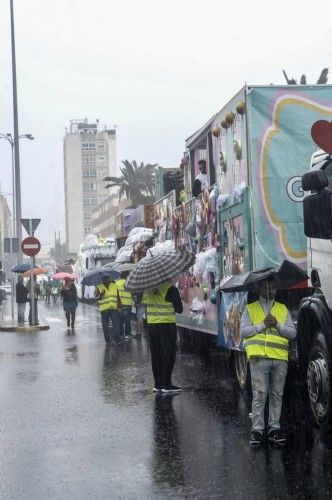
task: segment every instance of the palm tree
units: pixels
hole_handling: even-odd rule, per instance
[[[155,200],[154,194],[155,190],[154,172],[158,164],[144,164],[142,161],[139,166],[136,161],[131,162],[127,160],[122,161],[123,166],[120,168],[121,176],[117,177],[105,177],[104,180],[109,182],[105,188],[118,187],[119,200],[125,195],[127,199],[130,199],[132,203],[132,208],[136,208],[138,205],[153,203]]]
[[[318,79],[316,83],[319,84],[326,84],[328,80],[328,68],[323,68]],[[298,81],[293,78],[289,78],[284,70],[283,71],[285,78],[288,85],[296,85]],[[303,74],[300,80],[300,84],[307,84],[307,80],[306,75]]]

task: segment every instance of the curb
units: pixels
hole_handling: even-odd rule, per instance
[[[11,332],[30,332],[41,331],[45,331],[50,329],[50,325],[34,326],[19,326],[3,325],[1,326],[0,327],[0,331]]]

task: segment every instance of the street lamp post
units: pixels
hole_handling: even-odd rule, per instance
[[[20,220],[22,215],[21,212],[21,193],[20,170],[19,141],[18,118],[17,93],[16,61],[15,38],[14,13],[13,0],[10,0],[10,9],[11,31],[11,40],[12,62],[12,76],[13,98],[13,114],[14,136],[13,146],[15,152],[14,156],[15,168],[15,196],[16,230],[16,234],[20,241],[22,240],[22,229]]]
[[[21,221],[20,223],[21,215],[19,219],[18,218],[19,213],[17,210],[17,191],[16,178],[15,173],[16,173],[14,157],[15,157],[15,140],[10,133],[4,134],[0,133],[0,139],[6,139],[11,147],[12,176],[12,190],[13,194],[12,209],[12,237],[18,236],[21,242],[21,239],[18,234],[23,234],[17,231],[18,224],[21,231]],[[25,134],[18,136],[18,140],[25,138],[25,139],[34,140],[34,137],[30,134]],[[19,196],[21,198],[21,192]]]
[[[19,223],[21,231],[21,223],[19,218],[18,222],[16,218],[17,213],[15,199],[16,190],[15,179],[15,168],[14,155],[15,141],[10,133],[4,134],[0,133],[0,139],[4,139],[7,140],[11,147],[12,178],[12,198],[13,196],[12,205],[12,212],[13,210],[12,219],[12,238],[14,238],[17,233],[17,222]],[[12,323],[14,320],[14,296],[15,280],[14,276],[11,276],[11,309]],[[23,138],[31,140],[35,138],[30,134],[24,134],[16,138],[19,140]],[[13,254],[11,250],[10,255],[10,269],[13,265]],[[19,261],[16,259],[16,263]],[[2,244],[1,239],[0,244]]]

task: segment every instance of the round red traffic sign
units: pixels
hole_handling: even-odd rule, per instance
[[[28,256],[34,256],[38,254],[41,248],[41,246],[40,241],[36,238],[32,236],[31,236],[24,239],[21,244],[21,249],[24,254]]]

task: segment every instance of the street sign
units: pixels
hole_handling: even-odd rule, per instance
[[[33,235],[39,224],[41,220],[42,219],[20,219],[22,224],[29,236],[33,236]]]
[[[4,253],[18,253],[19,251],[19,239],[17,238],[4,238]]]
[[[24,254],[32,257],[38,254],[41,248],[41,246],[40,241],[36,238],[32,236],[29,236],[22,241],[21,245],[21,249]]]

